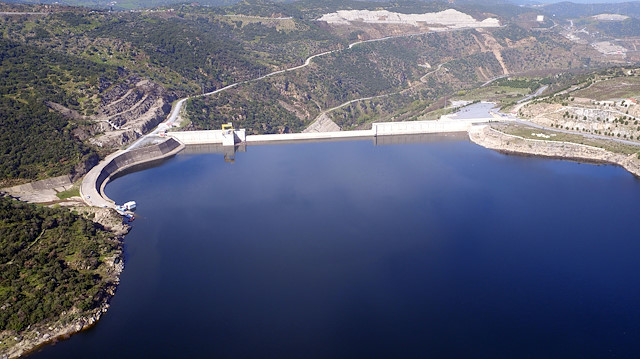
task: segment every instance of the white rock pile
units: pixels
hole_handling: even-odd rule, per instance
[[[440,12],[419,14],[406,14],[391,12],[384,10],[378,10],[374,11],[366,10],[340,10],[336,12],[323,15],[318,21],[324,21],[330,24],[338,24],[347,25],[353,22],[375,23],[382,24],[401,24],[417,26],[422,25],[438,25],[450,28],[468,28],[491,27],[499,27],[500,23],[498,19],[494,18],[489,18],[479,21],[469,15],[454,9],[448,9]]]

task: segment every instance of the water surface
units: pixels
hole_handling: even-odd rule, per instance
[[[247,358],[582,358],[635,357],[640,351],[640,245],[637,226],[640,209],[640,182],[619,167],[503,155],[472,144],[462,137],[430,137],[428,142],[376,146],[370,141],[254,146],[236,156],[236,163],[226,163],[220,154],[181,154],[154,168],[120,177],[108,185],[107,194],[118,202],[137,200],[138,208],[134,229],[126,238],[126,265],[121,284],[108,312],[95,328],[37,353],[33,358],[138,358],[142,357]]]

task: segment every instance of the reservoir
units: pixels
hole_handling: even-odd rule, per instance
[[[369,140],[251,146],[235,155],[235,163],[225,162],[221,154],[188,149],[158,166],[118,177],[106,187],[107,195],[118,203],[134,200],[138,203],[135,222],[125,241],[125,270],[110,309],[94,328],[36,352],[32,358],[585,358],[636,357],[640,350],[640,181],[619,167],[499,154],[470,143],[465,136],[396,137],[385,144]]]

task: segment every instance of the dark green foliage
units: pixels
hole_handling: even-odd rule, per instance
[[[450,62],[447,67],[451,73],[460,81],[470,84],[480,81],[484,81],[503,74],[503,70],[494,54],[490,52],[484,52],[475,54]],[[479,67],[483,69],[485,75],[490,78],[480,79],[478,71]]]
[[[515,88],[529,89],[531,93],[544,84],[550,83],[550,80],[548,78],[537,80],[538,79],[522,78],[502,78],[493,82],[494,85]]]
[[[530,32],[523,28],[514,24],[509,24],[509,25],[493,30],[492,33],[498,41],[502,46],[509,46],[505,40],[506,38],[514,42],[518,41],[531,36],[532,34]]]
[[[151,64],[160,68],[169,68],[189,80],[195,81],[199,84],[204,84],[205,91],[209,91],[242,79],[246,79],[258,74],[264,67],[251,62],[249,54],[241,45],[230,36],[232,26],[216,21],[211,21],[205,18],[200,18],[193,21],[185,21],[179,18],[172,18],[166,19],[146,17],[138,14],[126,14],[118,17],[97,28],[88,35],[92,37],[106,37],[124,40],[133,44],[137,49],[145,52],[148,56]]]
[[[0,197],[0,308],[0,332],[7,329],[19,332],[33,324],[58,319],[62,312],[71,310],[74,306],[81,310],[88,310],[101,304],[105,297],[104,280],[96,269],[102,264],[101,258],[119,251],[120,245],[110,234],[98,228],[94,223],[76,215],[65,209],[54,209],[21,203],[4,197]]]
[[[92,149],[73,137],[72,132],[77,125],[46,107],[46,101],[52,101],[82,111],[82,107],[75,98],[63,88],[63,82],[73,79],[80,88],[91,88],[100,81],[113,81],[117,76],[116,70],[106,66],[6,40],[0,38],[0,129],[0,181],[19,178],[33,179],[70,173],[76,164],[96,154]]]
[[[257,84],[256,89],[260,94],[259,99],[242,99],[238,96],[215,96],[204,98],[198,98],[189,100],[187,107],[191,113],[198,114],[191,117],[194,125],[197,129],[220,129],[223,123],[232,122],[243,127],[251,134],[301,132],[304,128],[303,123],[293,114],[285,109],[279,101],[281,97],[274,89],[272,85],[266,82]]]
[[[83,144],[72,136],[71,131],[73,127],[67,119],[56,113],[51,111],[39,100],[31,97],[26,99],[27,103],[0,96],[0,108],[2,112],[0,119],[0,165],[0,179],[35,179],[45,176],[49,177],[71,173],[76,164],[92,156],[96,156],[95,151]]]
[[[29,97],[55,102],[79,111],[84,110],[77,101],[77,97],[85,90],[96,87],[99,82],[112,82],[118,80],[118,73],[117,68],[92,62],[88,60],[58,53],[38,47],[27,45],[0,38],[0,96],[9,97]],[[72,93],[64,88],[69,82],[77,84]]]

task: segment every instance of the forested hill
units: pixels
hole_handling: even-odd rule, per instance
[[[167,104],[177,98],[222,87],[234,82],[254,78],[271,71],[297,65],[311,54],[342,46],[342,40],[329,32],[323,31],[317,23],[299,20],[275,21],[267,24],[224,16],[218,10],[201,7],[186,6],[176,11],[168,9],[139,13],[95,11],[81,8],[33,6],[3,4],[4,11],[41,12],[45,14],[0,16],[0,30],[3,35],[0,41],[0,125],[4,128],[0,135],[0,187],[66,173],[80,175],[98,159],[97,154],[103,155],[132,140],[164,118],[166,112],[157,112],[152,122],[131,129],[140,109],[146,110],[157,100]],[[142,84],[146,80],[151,81],[151,87]]]
[[[0,38],[0,127],[0,184],[2,180],[21,179],[33,179],[77,172],[77,166],[83,163],[96,163],[97,157],[96,151],[73,136],[74,130],[81,124],[70,121],[62,115],[52,111],[45,104],[50,101],[59,103],[80,111],[91,111],[85,105],[77,102],[82,92],[90,91],[102,81],[115,80],[118,75],[114,67],[71,56],[39,47]]]
[[[345,129],[404,113],[407,120],[419,116],[418,109],[432,108],[447,95],[469,89],[505,74],[546,75],[603,64],[594,49],[571,42],[557,32],[535,30],[535,10],[509,5],[460,5],[437,2],[406,1],[389,3],[371,1],[303,0],[296,2],[242,1],[230,7],[211,7],[188,4],[173,5],[144,11],[122,12],[60,6],[0,4],[4,11],[37,12],[31,15],[0,15],[2,77],[0,84],[1,122],[5,130],[0,136],[0,187],[64,173],[80,175],[101,156],[129,143],[164,119],[172,101],[185,96],[214,90],[239,81],[254,79],[271,72],[301,65],[310,55],[341,49],[330,56],[316,59],[311,66],[297,72],[271,78],[216,96],[191,102],[187,109],[194,128],[215,128],[222,121],[232,120],[256,133],[303,130],[322,110],[359,97],[386,95],[407,90],[383,103],[365,104],[366,109],[348,109],[341,120]],[[316,20],[323,15],[337,10],[360,9],[382,9],[403,14],[435,12],[450,8],[472,16],[478,21],[491,17],[499,19],[503,27],[478,30],[471,28],[366,44],[344,52],[352,42],[428,30],[405,25],[354,24],[339,26]],[[447,70],[430,76],[423,76],[438,65]]]
[[[95,309],[103,305],[113,293],[119,272],[118,265],[122,258],[122,246],[120,240],[112,233],[106,231],[98,225],[66,209],[55,209],[20,203],[0,196],[0,358],[6,353],[24,336],[40,338],[52,328],[64,328],[80,318],[92,315]]]

